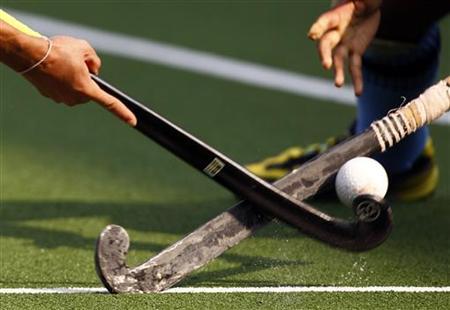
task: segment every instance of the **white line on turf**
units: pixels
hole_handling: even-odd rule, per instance
[[[450,287],[426,287],[404,286],[375,286],[359,287],[337,286],[288,286],[286,287],[178,287],[169,289],[163,292],[165,294],[174,294],[187,293],[191,294],[202,293],[366,293],[385,292],[408,293],[450,293]],[[58,288],[0,288],[0,294],[76,294],[99,293],[107,293],[106,288],[72,287],[62,287]]]
[[[105,288],[81,287],[56,287],[54,288],[0,288],[0,294],[76,294],[97,293],[109,293]]]
[[[263,65],[239,60],[210,53],[158,42],[151,40],[114,33],[38,15],[15,10],[9,9],[7,10],[37,30],[47,35],[64,34],[87,39],[98,50],[113,55],[159,64],[239,82],[246,84],[290,93],[303,96],[307,96],[324,100],[336,102],[347,105],[355,105],[355,99],[350,88],[336,89],[329,80],[304,75]],[[443,124],[450,124],[450,114],[448,113],[436,122]]]

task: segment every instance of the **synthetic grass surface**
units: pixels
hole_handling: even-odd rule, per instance
[[[71,109],[53,104],[38,95],[25,81],[1,66],[1,198],[0,223],[1,287],[20,287],[101,286],[94,272],[93,253],[95,239],[105,225],[112,223],[124,226],[131,235],[130,265],[138,264],[233,204],[235,197],[94,105],[88,105]],[[433,199],[411,204],[394,204],[395,228],[390,239],[379,248],[367,253],[353,254],[332,249],[300,235],[295,231],[279,224],[270,225],[182,282],[181,286],[258,286],[317,285],[370,286],[377,285],[450,286],[450,244],[448,238],[450,223],[450,166],[449,127],[432,126],[441,173],[441,183]],[[307,144],[344,131],[354,116],[354,109],[307,98],[271,91],[146,63],[102,55],[103,65],[102,76],[239,162],[247,162],[273,153],[293,144]],[[329,76],[320,69],[313,44],[304,39],[307,28],[316,15],[327,7],[328,2],[268,3],[225,4],[221,3],[172,4],[136,2],[132,5],[108,2],[85,3],[81,2],[56,3],[42,0],[38,2],[6,2],[7,6],[109,30],[167,42],[313,75]],[[449,303],[449,294],[399,294],[373,293],[359,294],[304,293],[300,294],[219,294],[124,296],[96,295],[40,295],[34,296],[0,295],[1,308],[144,308],[346,308],[445,308]],[[450,73],[449,44],[443,44],[441,72]],[[449,19],[442,23],[444,43],[450,38]],[[346,214],[350,212],[329,202],[324,208]]]
[[[410,294],[406,293],[398,294],[391,293],[359,294],[348,293],[342,294],[323,294],[304,293],[300,294],[231,294],[227,295],[219,294],[199,294],[191,295],[187,294],[173,295],[153,295],[149,296],[135,295],[110,296],[100,295],[75,296],[71,295],[60,296],[62,295],[38,296],[13,296],[1,297],[12,306],[3,309],[14,309],[18,308],[26,310],[39,308],[50,309],[61,309],[63,304],[79,309],[184,309],[275,309],[279,310],[290,309],[328,309],[332,310],[341,309],[447,309],[450,301],[448,294]]]

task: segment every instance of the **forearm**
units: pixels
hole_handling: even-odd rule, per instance
[[[355,4],[357,12],[359,12],[363,14],[371,13],[375,11],[380,8],[383,2],[383,0],[332,0],[331,2],[331,6],[333,7],[337,5],[351,1]]]
[[[30,36],[20,31],[0,19],[0,61],[16,71],[21,71],[31,66],[41,59],[46,53],[48,48],[48,44],[47,40]]]
[[[430,26],[446,15],[450,12],[450,1],[432,0],[385,0],[381,7],[381,22],[377,37],[383,39],[415,43],[426,33]]]

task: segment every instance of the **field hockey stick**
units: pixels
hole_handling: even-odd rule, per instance
[[[271,218],[245,200],[211,220],[184,238],[141,265],[134,268],[128,268],[125,261],[130,241],[125,230],[119,226],[110,225],[102,232],[97,242],[96,257],[96,268],[101,280],[110,292],[151,292],[164,290],[178,282],[194,270],[199,268],[251,235],[254,231],[270,222]],[[437,118],[450,108],[449,89],[450,77],[447,84],[442,81],[428,90],[418,98],[379,121],[373,123],[368,130],[336,146],[274,184],[278,187],[300,199],[307,198],[314,194],[331,179],[342,164],[353,157],[368,155],[378,151],[383,151],[422,126]],[[323,235],[330,237],[329,233],[336,232],[336,226],[344,225],[337,231],[350,233],[344,239],[339,233],[336,241],[332,235],[330,244],[353,250],[365,250],[376,246],[386,238],[391,228],[390,209],[376,211],[376,218],[361,218],[359,222],[351,224],[325,216],[329,221],[328,232]],[[364,219],[377,226],[368,226]],[[108,85],[102,85],[104,89],[108,91]]]
[[[94,75],[93,80],[104,90],[121,101],[136,115],[137,121],[135,128],[145,135],[158,143],[180,158],[218,183],[229,189],[235,194],[308,235],[331,245],[351,250],[357,250],[375,246],[387,236],[390,209],[381,210],[379,217],[370,222],[359,219],[354,222],[334,218],[291,196],[291,185],[297,187],[297,183],[284,184],[279,188],[260,179],[232,160],[156,113]],[[302,181],[309,187],[314,186],[313,178]],[[313,176],[316,181],[320,180],[324,177],[323,171]]]

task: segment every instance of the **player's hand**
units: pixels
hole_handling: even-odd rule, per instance
[[[43,95],[57,102],[72,106],[92,100],[98,103],[116,115],[131,126],[135,126],[137,121],[133,113],[119,100],[103,91],[90,77],[90,73],[98,74],[101,66],[101,62],[95,51],[86,41],[64,36],[57,36],[50,39],[53,41],[53,47],[47,59],[39,66],[24,75],[39,91]],[[48,47],[46,40],[42,39],[35,39],[40,41],[41,46],[34,49],[30,56],[36,62],[44,55]]]
[[[362,61],[361,59],[363,54],[373,39],[379,26],[380,16],[380,7],[382,0],[343,0],[331,9],[320,16],[311,27],[308,34],[309,38],[317,42],[317,48],[323,67],[327,69],[334,68],[334,77],[336,86],[341,87],[345,82],[344,67],[345,63],[348,62],[349,70],[353,81],[354,91],[357,96],[362,93],[363,85],[361,65]]]

